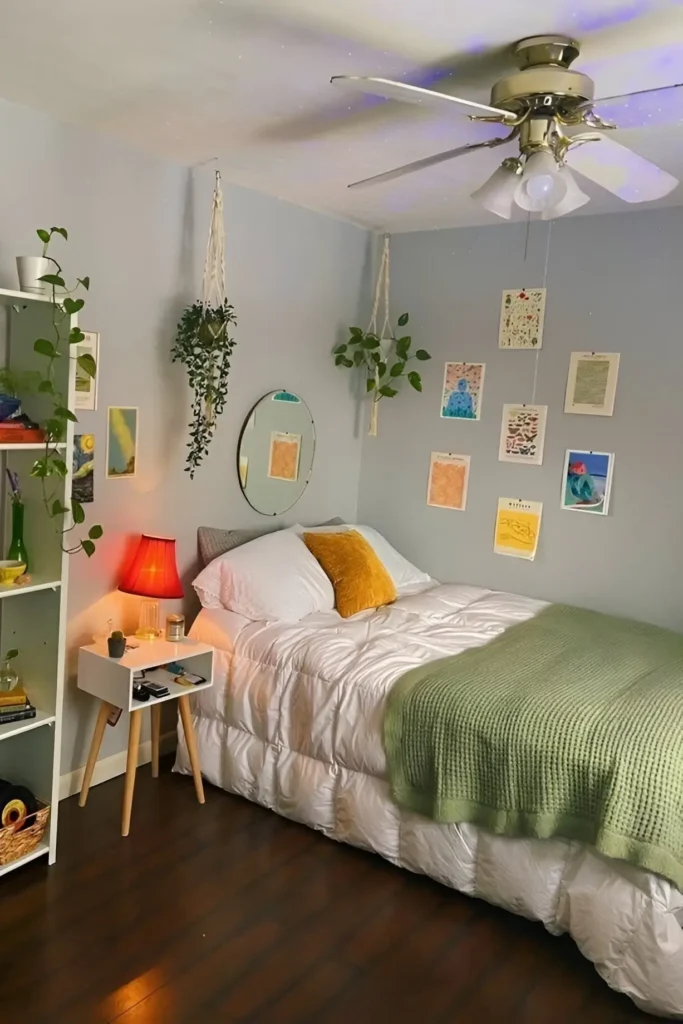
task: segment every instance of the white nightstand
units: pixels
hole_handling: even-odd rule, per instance
[[[164,640],[146,641],[131,637],[126,640],[131,646],[121,659],[109,658],[106,647],[98,645],[85,646],[79,650],[78,687],[98,698],[101,705],[92,740],[79,801],[81,807],[85,806],[108,717],[114,707],[130,711],[130,721],[122,820],[122,836],[129,834],[137,764],[142,711],[149,707],[151,712],[152,740],[152,776],[158,777],[160,725],[160,704],[177,698],[187,744],[197,796],[200,803],[205,803],[201,771],[190,706],[190,695],[213,685],[213,647],[187,639],[176,643]],[[181,664],[186,671],[204,677],[207,681],[199,685],[188,686],[164,680],[170,691],[167,696],[142,702],[133,698],[133,673],[138,670],[160,667],[173,662]],[[153,681],[153,674],[147,671],[147,680]]]

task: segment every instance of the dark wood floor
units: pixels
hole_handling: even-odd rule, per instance
[[[171,774],[168,760],[158,781],[151,781],[148,767],[139,769],[131,836],[124,840],[118,835],[122,779],[93,788],[87,809],[79,810],[75,797],[61,804],[59,862],[51,870],[37,862],[0,881],[0,1021],[4,1024],[222,1024],[234,1021],[331,1024],[401,1022],[519,1022],[544,1024],[654,1022],[608,989],[568,938],[552,938],[539,926],[395,868],[378,857],[340,845],[258,807],[209,787],[205,807],[196,804],[191,780]]]

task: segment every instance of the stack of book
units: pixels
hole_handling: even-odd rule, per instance
[[[0,725],[8,723],[31,719],[36,717],[36,709],[30,702],[25,692],[22,687],[18,686],[10,691],[0,691]]]

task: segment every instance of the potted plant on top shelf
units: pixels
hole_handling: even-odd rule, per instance
[[[38,229],[37,234],[43,244],[42,256],[16,256],[20,290],[31,294],[48,295],[48,286],[43,277],[50,273],[50,264],[56,262],[47,255],[50,242],[54,234],[59,234],[66,240],[68,236],[66,229],[54,226],[49,231],[45,229]]]

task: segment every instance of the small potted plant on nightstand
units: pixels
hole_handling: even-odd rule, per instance
[[[108,649],[109,657],[119,659],[125,654],[126,641],[122,631],[115,631],[108,637]]]

